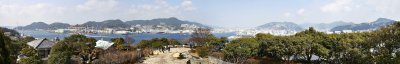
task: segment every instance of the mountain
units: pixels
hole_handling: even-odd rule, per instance
[[[11,29],[15,28],[15,26],[0,26],[1,27]]]
[[[82,26],[93,27],[98,27],[103,26],[104,23],[101,22],[89,21],[83,24],[82,25]]]
[[[82,26],[89,27],[97,27],[112,28],[126,28],[130,26],[126,24],[121,20],[117,19],[115,20],[107,20],[100,22],[90,21],[83,24],[82,25]]]
[[[17,29],[26,29],[30,30],[35,29],[48,29],[49,27],[49,25],[43,22],[33,22],[32,24],[22,27],[17,27]]]
[[[107,20],[103,21],[103,27],[114,28],[126,28],[131,26],[127,24],[126,24],[122,21],[118,19],[116,20]]]
[[[340,21],[336,21],[334,22],[328,23],[324,23],[312,24],[308,23],[306,24],[302,24],[303,29],[304,28],[313,27],[317,30],[320,31],[328,31],[333,28],[338,26],[351,25],[355,23],[349,22]]]
[[[42,29],[64,29],[70,27],[70,25],[66,23],[64,23],[56,22],[51,24],[47,24],[43,22],[33,22],[33,23],[26,26],[20,26],[15,28],[18,29],[23,29],[27,30]]]
[[[70,25],[66,23],[65,23],[56,22],[51,24],[50,23],[49,28],[60,29],[64,29],[70,27]]]
[[[270,30],[279,30],[294,31],[301,31],[304,29],[302,27],[297,24],[290,22],[272,22],[265,24],[257,27],[257,29]]]
[[[186,21],[180,20],[174,17],[170,17],[172,18],[161,18],[149,20],[134,20],[125,22],[126,24],[131,25],[138,25],[136,24],[145,25],[158,25],[162,24],[172,26],[178,28],[176,27],[181,27],[182,24],[191,24],[195,25],[199,27],[207,28],[211,28],[209,27],[199,23]]]
[[[207,28],[211,28],[207,26],[199,23],[186,21],[180,20],[174,17],[170,17],[172,18],[161,18],[149,20],[136,20],[128,21],[124,22],[124,21],[118,19],[112,20],[107,20],[100,22],[93,21],[89,21],[80,25],[80,26],[85,27],[90,27],[107,28],[128,28],[132,26],[137,25],[139,24],[143,26],[147,25],[148,26],[164,25],[174,28],[172,29],[177,29],[181,27],[182,24],[187,24],[192,26],[194,25],[198,27]],[[58,23],[60,22],[53,23],[49,25],[43,22],[33,22],[32,24],[25,26],[20,26],[15,29],[31,29],[29,30],[34,29],[61,29],[70,27],[72,25],[65,23]]]
[[[118,19],[114,20],[107,20],[100,22],[90,21],[83,24],[80,26],[95,27],[112,28],[125,28],[137,25],[141,24],[139,25],[145,26],[143,25],[152,26],[161,25],[161,24],[173,27],[175,29],[180,28],[182,24],[189,24],[199,26],[199,27],[210,28],[210,27],[204,25],[199,23],[186,21],[180,20],[174,17],[170,17],[172,18],[162,18],[147,20],[135,20],[127,21],[125,22]]]
[[[376,21],[368,23],[364,23],[356,24],[348,25],[338,26],[334,28],[333,28],[329,31],[337,31],[348,30],[352,30],[354,31],[363,30],[378,29],[382,27],[384,27],[388,25],[392,24],[397,21],[389,19],[383,18],[378,18]]]

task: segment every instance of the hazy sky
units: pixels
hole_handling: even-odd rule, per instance
[[[0,0],[0,26],[7,26],[26,25],[31,23],[40,21],[48,23],[59,22],[75,24],[79,24],[88,21],[100,21],[110,19],[120,19],[125,21],[130,20],[161,18],[176,17],[180,19],[196,22],[209,25],[227,27],[253,27],[270,22],[281,22],[285,21],[299,23],[327,23],[335,21],[355,22],[356,23],[373,21],[380,17],[398,20],[400,19],[400,0]]]

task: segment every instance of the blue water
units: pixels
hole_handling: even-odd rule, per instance
[[[126,41],[126,37],[132,38],[131,39],[132,41],[130,42],[134,42],[131,44],[135,44],[141,41],[142,40],[149,40],[155,38],[170,38],[178,40],[180,42],[182,42],[187,39],[191,37],[190,36],[189,34],[161,34],[143,33],[137,33],[133,34],[126,35],[116,34],[89,34],[85,35],[88,37],[92,37],[98,40],[102,39],[108,41],[109,41],[113,38],[124,38]],[[61,39],[65,38],[63,37],[67,37],[72,34],[66,34],[54,33],[46,31],[34,30],[16,30],[22,34],[30,36],[37,38],[42,38],[53,39],[57,37],[59,37]],[[227,37],[235,35],[234,33],[214,33],[213,35],[217,37]]]

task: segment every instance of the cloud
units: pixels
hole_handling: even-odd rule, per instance
[[[352,1],[353,0],[336,0],[333,2],[328,4],[321,7],[321,10],[324,12],[338,13],[339,12],[347,12],[352,10],[352,5],[351,7]]]
[[[27,6],[11,5],[0,5],[1,10],[0,11],[2,15],[8,15],[12,16],[17,15],[23,16],[24,15],[35,16],[33,17],[40,16],[51,15],[58,14],[62,14],[64,8],[60,7],[56,7],[48,4],[39,3],[41,4],[36,4]],[[53,14],[50,14],[51,13]]]
[[[197,9],[194,7],[193,8],[193,4],[191,0],[184,0],[181,4],[181,5],[183,9],[183,10],[188,11],[192,11]]]
[[[50,4],[40,3],[36,3],[38,4],[35,4],[24,6],[13,4],[0,4],[0,17],[1,15],[0,19],[2,23],[1,24],[4,25],[10,25],[14,24],[18,22],[24,24],[25,24],[36,21],[52,21],[57,20],[59,19],[54,17],[59,17],[64,14],[65,10],[65,8],[64,7],[60,7],[54,6]],[[4,22],[9,22],[7,23],[3,23]]]
[[[284,13],[284,16],[287,17],[287,18],[292,16],[293,15],[289,12]]]
[[[295,12],[286,12],[282,15],[287,18],[298,16],[301,16],[305,14],[303,13],[307,10],[303,8],[300,9]]]
[[[299,15],[303,15],[305,11],[305,10],[306,9],[302,8],[298,10],[297,13]]]
[[[400,0],[368,0],[367,3],[367,5],[373,6],[370,8],[375,8],[375,11],[380,12],[384,14],[394,14],[398,15],[400,13],[397,11],[400,11]]]
[[[76,6],[78,7],[76,7],[78,11],[87,12],[99,12],[97,11],[103,12],[107,12],[112,10],[115,9],[115,8],[118,3],[116,0],[86,0],[88,1],[83,4],[79,5]]]
[[[129,10],[130,13],[128,14],[137,15],[133,17],[149,19],[153,18],[168,17],[176,17],[180,16],[184,13],[191,12],[191,11],[195,11],[196,9],[193,5],[191,0],[183,0],[180,5],[173,5],[169,4],[166,0],[156,0],[155,3],[151,4],[143,5],[132,5],[130,9]]]

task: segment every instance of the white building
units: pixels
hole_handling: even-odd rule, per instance
[[[342,30],[343,33],[352,33],[354,31],[350,30]]]
[[[104,50],[108,49],[110,47],[115,43],[111,42],[110,42],[102,40],[98,40],[96,43],[96,47],[95,45],[96,48],[100,48]]]

